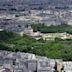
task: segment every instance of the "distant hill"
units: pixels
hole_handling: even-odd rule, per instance
[[[14,8],[14,7],[18,9],[22,8],[22,9],[29,8],[27,9],[34,7],[41,7],[45,9],[46,8],[49,6],[53,6],[54,7],[55,6],[60,7],[64,7],[64,6],[68,7],[68,6],[72,5],[72,0],[0,0],[0,6],[3,6],[7,8],[11,7],[9,8]],[[8,6],[9,6],[10,7],[8,7]],[[23,6],[24,6],[25,7],[23,7]],[[0,7],[0,8],[1,8],[2,7]]]

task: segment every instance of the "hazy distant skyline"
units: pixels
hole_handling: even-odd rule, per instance
[[[13,2],[19,3],[24,2],[29,2],[27,3],[32,2],[43,2],[56,3],[67,4],[71,4],[72,2],[72,0],[0,0],[1,3],[6,3],[10,2],[8,3]]]

